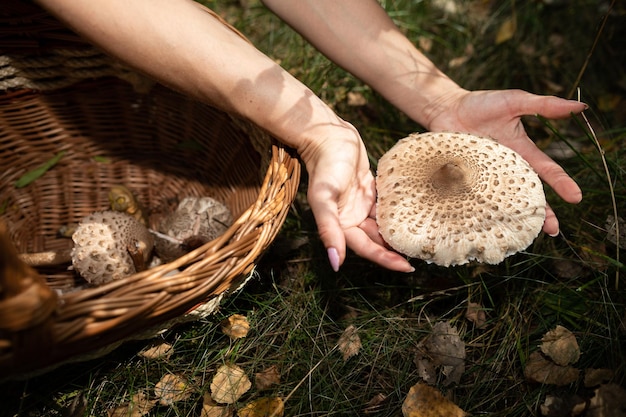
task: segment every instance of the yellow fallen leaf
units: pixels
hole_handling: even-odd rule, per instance
[[[160,343],[162,344],[155,345],[145,349],[140,352],[139,355],[147,359],[155,359],[159,358],[168,359],[172,355],[173,351],[173,346],[167,343]]]
[[[277,366],[274,365],[266,369],[261,372],[255,374],[255,386],[258,391],[262,391],[280,383],[280,374]]]
[[[517,25],[515,16],[511,16],[502,22],[496,35],[495,44],[498,45],[507,41],[511,39],[514,35],[516,31]]]
[[[349,358],[358,354],[362,345],[361,346],[361,341],[356,328],[354,325],[349,325],[344,331],[340,337],[338,343],[339,349],[343,355],[344,362],[345,360],[346,362]]]
[[[463,410],[451,401],[447,399],[436,389],[424,383],[416,383],[410,390],[402,405],[402,413],[404,417],[463,417],[467,415]]]
[[[246,337],[250,329],[250,325],[246,317],[242,315],[238,314],[233,314],[226,319],[222,321],[221,326],[222,332],[232,339],[236,339]]]
[[[235,365],[228,364],[220,367],[217,371],[211,383],[211,397],[218,403],[233,404],[245,393],[251,388],[251,383],[243,369]]]
[[[141,417],[148,414],[155,405],[157,401],[155,400],[149,400],[145,393],[140,391],[133,396],[130,402],[121,405],[107,412],[108,417]]]
[[[155,386],[154,391],[158,400],[161,405],[170,405],[178,401],[183,401],[189,399],[192,393],[192,390],[187,380],[180,376],[168,373],[163,376]]]
[[[347,102],[348,106],[357,107],[363,106],[367,104],[367,99],[360,92],[356,92],[350,91],[347,94]]]
[[[281,398],[275,397],[263,397],[249,403],[238,411],[238,417],[282,417],[284,414],[284,403]]]
[[[232,417],[234,413],[234,409],[230,406],[223,406],[219,405],[211,398],[210,394],[206,393],[203,396],[203,403],[201,412],[200,417]]]
[[[554,361],[557,365],[566,366],[577,362],[580,356],[580,349],[574,334],[563,326],[557,325],[556,328],[548,332],[543,336],[540,348],[543,353]]]

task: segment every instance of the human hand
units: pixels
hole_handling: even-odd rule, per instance
[[[540,115],[552,119],[568,118],[572,113],[582,112],[586,107],[584,103],[548,96],[541,96],[518,90],[472,91],[460,90],[440,101],[429,116],[428,128],[432,131],[456,131],[492,137],[502,144],[518,152],[535,170],[538,174],[561,198],[570,203],[579,203],[582,198],[582,191],[569,175],[554,161],[538,148],[525,131],[521,118],[525,115]],[[553,237],[559,233],[559,223],[553,210],[548,205],[543,230]]]
[[[334,126],[324,139],[313,141],[305,148],[299,149],[299,153],[305,164],[309,175],[308,200],[316,220],[319,235],[327,250],[330,264],[336,272],[345,259],[347,245],[358,255],[391,270],[409,272],[415,270],[403,256],[388,249],[379,233],[375,218],[376,188],[364,145],[356,129],[347,123],[342,126]]]

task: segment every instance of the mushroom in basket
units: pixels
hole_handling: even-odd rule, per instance
[[[153,247],[153,237],[143,224],[128,214],[115,211],[104,211],[94,213],[84,218],[80,223],[72,236],[74,247],[71,252],[73,268],[86,280],[92,284],[103,284],[113,280],[120,279],[145,269],[150,258]]]
[[[458,133],[426,133],[411,135],[401,140],[384,155],[378,163],[376,183],[378,197],[376,211],[381,236],[395,250],[406,255],[444,266],[464,264],[472,260],[493,264],[501,262],[504,258],[528,247],[541,231],[545,217],[546,202],[542,184],[537,174],[519,154],[491,139]]]
[[[226,231],[233,221],[231,212],[224,204],[210,197],[186,197],[179,204],[176,210],[161,221],[155,234],[155,248],[157,256],[164,262],[170,262],[192,250],[218,237]]]

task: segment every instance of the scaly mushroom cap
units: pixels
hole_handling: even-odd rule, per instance
[[[169,240],[157,235],[155,245],[157,255],[165,262],[170,262],[182,256],[192,249],[216,238],[223,234],[233,223],[233,217],[227,206],[210,197],[186,197],[180,203],[175,212],[164,219],[158,226],[158,232],[173,239]],[[193,245],[187,245],[193,240]]]
[[[520,155],[492,139],[457,133],[429,133],[413,134],[401,140],[379,160],[376,181],[378,195],[377,208],[377,221],[381,235],[390,246],[400,253],[444,266],[465,264],[471,260],[493,264],[501,262],[504,258],[528,247],[540,232],[545,218],[546,201],[542,184],[537,174]]]
[[[72,251],[72,261],[74,269],[85,279],[92,284],[102,284],[131,275],[136,272],[135,264],[129,251],[134,252],[138,250],[147,262],[153,247],[153,238],[145,226],[128,214],[114,211],[104,211],[95,213],[84,218],[81,222],[72,236],[75,245]]]

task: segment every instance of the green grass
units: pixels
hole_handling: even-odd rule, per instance
[[[561,220],[562,236],[554,239],[542,235],[526,252],[513,256],[500,265],[442,268],[417,262],[414,274],[393,274],[352,255],[338,274],[330,271],[302,190],[280,235],[257,269],[257,275],[244,291],[228,299],[215,317],[172,329],[161,336],[175,347],[172,358],[149,361],[136,355],[146,342],[131,343],[101,359],[65,367],[49,374],[3,387],[3,412],[7,415],[67,415],[68,406],[77,398],[85,398],[85,415],[104,415],[107,410],[129,400],[138,391],[150,392],[165,372],[180,373],[193,380],[197,391],[190,401],[154,408],[152,416],[196,416],[215,369],[224,363],[237,363],[251,376],[275,364],[280,370],[281,383],[264,394],[251,389],[241,400],[242,404],[261,395],[276,395],[286,399],[286,416],[356,415],[401,416],[400,407],[410,387],[420,380],[413,358],[436,321],[449,320],[458,328],[467,350],[466,370],[460,383],[445,387],[440,379],[437,386],[471,415],[506,416],[535,416],[546,395],[590,394],[581,381],[563,388],[526,383],[522,368],[546,331],[560,324],[575,333],[583,354],[576,367],[614,369],[616,383],[626,385],[625,270],[617,247],[606,240],[606,215],[623,212],[626,189],[624,170],[626,121],[618,106],[603,108],[607,95],[624,83],[624,50],[624,9],[617,7],[594,50],[580,85],[583,100],[591,105],[587,113],[601,148],[583,119],[554,122],[528,118],[529,130],[542,146],[562,140],[577,150],[574,156],[560,162],[582,187],[585,200],[577,206],[565,205],[548,189],[548,199]],[[474,15],[487,1],[457,1],[475,8],[456,17],[425,1],[396,0],[382,2],[396,22],[416,44],[425,37],[433,42],[428,55],[467,88],[521,88],[540,94],[567,94],[589,54],[604,13],[596,0],[576,0],[565,6],[549,6],[541,1],[497,1],[485,15]],[[206,1],[306,84],[361,130],[374,163],[397,139],[420,128],[353,77],[333,65],[255,1],[244,7],[234,2]],[[233,342],[221,333],[219,321],[233,313],[248,315],[252,330],[248,337]],[[356,325],[363,344],[360,354],[344,362],[336,342],[348,324]],[[481,330],[464,318],[469,301],[480,303],[486,311],[487,325]],[[515,14],[518,28],[509,42],[494,44],[494,38],[503,21]],[[367,106],[350,107],[345,99],[350,91],[365,95]],[[451,60],[468,54],[467,63],[451,68]]]

